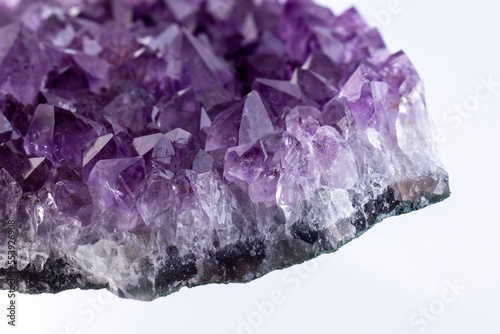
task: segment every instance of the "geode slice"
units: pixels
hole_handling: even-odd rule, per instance
[[[440,165],[432,139],[421,79],[404,53],[389,54],[378,32],[368,27],[354,8],[337,17],[327,9],[305,0],[184,0],[147,0],[45,1],[24,0],[0,3],[0,191],[0,267],[0,286],[9,288],[9,277],[16,277],[18,291],[29,293],[54,292],[75,288],[106,288],[121,297],[150,300],[188,286],[217,282],[247,282],[276,269],[283,268],[335,250],[386,217],[406,213],[449,197],[448,175]],[[15,238],[15,248],[7,242]]]

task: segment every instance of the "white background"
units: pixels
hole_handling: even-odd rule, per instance
[[[6,325],[7,295],[2,291],[0,296],[0,333],[60,334],[81,333],[198,333],[215,334],[286,333],[399,334],[428,333],[479,334],[500,334],[500,220],[498,216],[499,203],[500,83],[500,6],[498,1],[484,0],[469,1],[459,0],[360,0],[355,2],[344,0],[321,0],[338,14],[354,4],[366,19],[379,27],[388,46],[392,51],[405,50],[421,75],[426,85],[428,106],[431,116],[441,132],[439,148],[443,161],[449,172],[452,196],[444,202],[408,215],[387,219],[358,239],[351,242],[335,253],[287,270],[274,272],[249,284],[213,285],[187,289],[152,302],[142,302],[120,299],[106,292],[84,291],[70,291],[54,295],[29,296],[21,295],[18,300],[18,327],[13,330]],[[499,83],[492,87],[484,86],[484,80]],[[448,289],[449,284],[457,286],[455,291]]]

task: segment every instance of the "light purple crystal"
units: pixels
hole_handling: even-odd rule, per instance
[[[425,104],[423,85],[413,65],[402,51],[391,55],[378,32],[367,25],[354,8],[338,16],[309,0],[242,0],[232,3],[210,0],[151,0],[41,1],[23,0],[0,5],[0,132],[0,220],[15,219],[19,253],[15,270],[22,293],[56,292],[74,288],[106,288],[121,297],[150,300],[188,286],[216,282],[249,281],[278,268],[284,268],[337,249],[388,216],[403,214],[440,201],[449,196],[448,176],[436,153]],[[7,289],[7,230],[0,228],[0,286]]]

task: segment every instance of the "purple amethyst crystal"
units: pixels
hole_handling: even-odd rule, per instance
[[[448,177],[437,156],[425,104],[423,83],[403,51],[390,55],[377,31],[368,27],[354,8],[338,16],[308,0],[185,0],[147,0],[45,1],[23,0],[0,3],[0,138],[0,221],[15,221],[17,256],[14,266],[8,259],[6,223],[0,227],[0,287],[8,289],[7,276],[13,273],[19,278],[18,291],[31,293],[54,292],[75,288],[106,288],[120,297],[150,300],[188,286],[216,282],[249,281],[276,269],[293,265],[338,248],[386,217],[411,212],[449,197]]]

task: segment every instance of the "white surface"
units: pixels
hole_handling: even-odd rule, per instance
[[[335,253],[323,256],[318,260],[283,271],[274,272],[249,284],[212,285],[183,290],[176,294],[147,303],[120,299],[103,292],[68,291],[57,295],[20,296],[18,302],[18,327],[14,330],[6,326],[6,311],[0,311],[0,333],[80,334],[95,333],[189,333],[222,334],[278,333],[407,334],[419,333],[500,334],[500,220],[497,213],[500,187],[499,169],[500,115],[500,29],[500,2],[488,0],[467,1],[461,0],[400,0],[397,7],[389,0],[361,0],[354,3],[366,19],[378,24],[386,42],[393,52],[403,48],[415,65],[426,84],[428,108],[435,122],[442,131],[440,150],[444,163],[450,174],[452,196],[443,203],[403,216],[388,219]],[[499,84],[488,97],[484,96],[468,115],[461,115],[448,109],[472,101],[477,88],[485,96],[480,79],[491,77]],[[338,14],[352,5],[351,1],[341,0],[335,1],[321,0]],[[376,13],[389,8],[397,11],[390,20],[376,22]],[[254,303],[275,300],[274,306],[263,313]],[[455,282],[464,288],[455,294],[447,289],[447,283]],[[7,298],[3,291],[0,295],[0,309],[5,310]],[[418,313],[430,307],[430,321]],[[241,328],[241,320],[249,325]],[[93,307],[92,300],[100,297]]]

